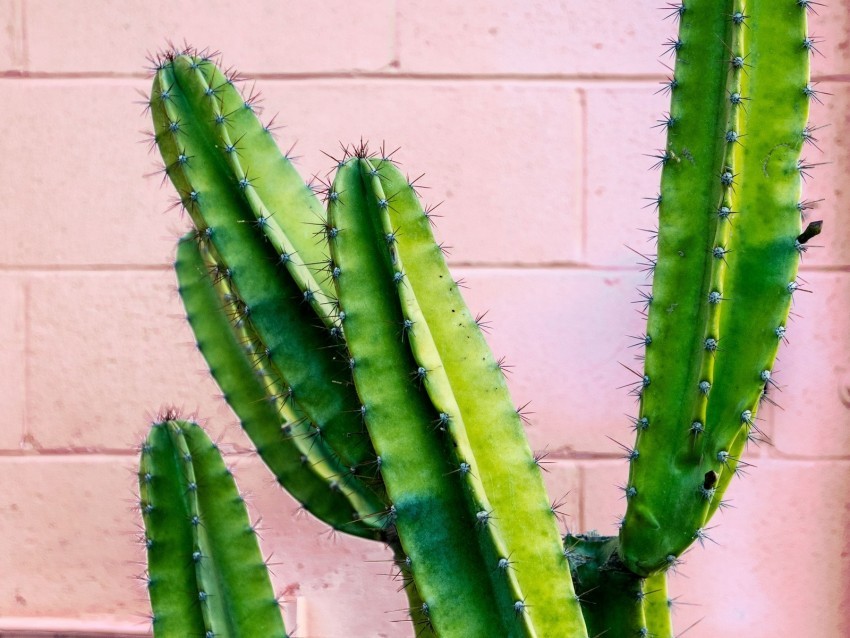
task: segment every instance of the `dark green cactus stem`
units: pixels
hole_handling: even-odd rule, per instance
[[[179,242],[175,264],[180,294],[199,349],[206,359],[212,374],[260,456],[279,482],[302,504],[303,508],[338,530],[366,538],[385,540],[382,512],[387,508],[372,490],[335,461],[333,453],[324,451],[324,444],[310,436],[310,426],[299,413],[297,403],[275,398],[279,392],[270,372],[262,375],[265,361],[261,347],[252,341],[248,319],[238,319],[239,313],[232,300],[227,299],[227,276],[209,254],[203,237],[191,232]]]
[[[635,449],[630,458],[627,513],[622,526],[620,552],[625,564],[639,575],[648,575],[672,563],[694,540],[705,541],[707,524],[738,465],[745,443],[757,431],[754,421],[760,397],[772,381],[771,371],[793,293],[800,248],[794,241],[800,231],[800,174],[810,167],[798,164],[812,91],[808,80],[809,49],[806,45],[806,3],[790,0],[744,2],[740,0],[688,0],[675,10],[680,21],[679,37],[669,45],[677,57],[675,72],[668,85],[673,98],[667,125],[667,148],[658,155],[662,171],[658,250],[649,305],[645,372],[635,391],[642,397]]]
[[[283,621],[259,547],[242,498],[216,447],[197,424],[175,419],[173,414],[168,414],[153,426],[142,448],[139,481],[148,556],[149,591],[153,610],[153,631],[157,638],[170,638],[174,636],[214,636],[222,638],[286,637]]]
[[[400,171],[387,158],[361,164],[368,177],[372,175],[373,191],[386,194],[378,197],[383,232],[390,241],[396,269],[404,275],[399,291],[406,318],[412,322],[410,343],[421,368],[429,371],[422,381],[431,399],[441,414],[459,455],[468,464],[467,486],[487,508],[489,544],[498,548],[511,563],[511,586],[521,594],[522,608],[539,636],[557,635],[584,636],[585,630],[565,559],[553,508],[547,497],[537,462],[527,443],[519,414],[511,401],[501,367],[492,354],[474,317],[469,311],[445,263],[440,246],[434,240],[431,225],[416,192]]]
[[[268,359],[289,395],[295,397],[317,436],[335,450],[346,468],[360,468],[374,463],[375,456],[358,415],[359,403],[352,385],[338,382],[348,374],[344,360],[335,356],[337,342],[333,332],[316,319],[311,291],[301,289],[292,278],[281,276],[280,254],[273,250],[264,231],[266,225],[254,216],[251,181],[232,172],[227,150],[214,134],[234,120],[235,115],[212,106],[233,87],[217,85],[212,89],[200,82],[200,70],[212,77],[215,64],[202,58],[179,55],[167,58],[157,71],[150,103],[155,127],[155,138],[166,165],[166,172],[181,195],[182,202],[199,232],[208,237],[217,262],[230,273],[230,282],[238,298],[241,314],[249,317]],[[284,178],[279,186],[301,195],[305,209],[312,210],[311,193],[304,185]],[[240,109],[250,110],[250,102],[242,101]]]
[[[579,536],[567,536],[564,540],[565,552],[570,562],[575,588],[579,596],[588,634],[593,637],[607,636],[625,638],[656,637],[648,629],[645,613],[645,581],[625,568],[617,555],[617,537],[603,537],[592,533]]]
[[[489,574],[495,567],[484,564],[477,540],[488,520],[476,520],[467,514],[459,472],[447,465],[442,444],[434,432],[439,416],[420,388],[428,372],[416,365],[404,340],[404,321],[395,287],[405,285],[392,266],[378,212],[379,203],[368,197],[361,175],[360,158],[352,158],[338,169],[328,207],[329,241],[334,267],[339,269],[334,278],[340,301],[340,318],[344,327],[354,381],[363,406],[363,417],[380,460],[380,467],[392,504],[392,514],[419,593],[428,610],[428,620],[440,636],[524,636],[524,614],[516,617],[511,600],[501,601],[492,586]]]

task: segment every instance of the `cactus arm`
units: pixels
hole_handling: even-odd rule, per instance
[[[314,273],[315,266],[328,258],[323,252],[324,243],[316,240],[316,229],[323,218],[322,207],[312,190],[304,184],[289,160],[281,154],[270,132],[256,117],[252,98],[245,99],[233,84],[212,61],[196,56],[180,55],[173,60],[173,73],[196,117],[193,121],[214,144],[231,183],[244,185],[240,189],[253,217],[253,224],[263,232],[276,250],[279,258],[302,293],[309,291],[307,299],[321,319],[330,327],[335,310],[332,286],[326,278],[317,278]]]
[[[231,638],[255,636],[286,637],[280,611],[242,498],[216,447],[196,424],[169,418],[155,424],[143,448],[140,476],[141,485],[150,499],[151,512],[156,511],[160,495],[167,493],[166,499],[172,506],[159,516],[145,515],[146,532],[149,539],[149,566],[158,580],[169,576],[158,571],[163,562],[171,562],[171,571],[180,570],[174,589],[183,591],[167,600],[151,597],[154,608],[154,631],[157,636],[190,635],[213,635]],[[154,562],[150,553],[164,529],[180,528],[179,541],[171,544],[168,555],[160,553]],[[200,614],[202,627],[163,626],[156,618],[161,617],[157,606],[165,606],[165,618],[185,617],[196,623]]]
[[[489,349],[474,318],[469,312],[445,263],[415,190],[389,160],[374,160],[387,200],[385,228],[393,228],[397,256],[404,265],[405,283],[416,301],[428,330],[461,418],[457,422],[466,430],[455,439],[465,447],[463,454],[474,460],[478,476],[492,508],[493,524],[507,551],[532,624],[540,635],[586,636],[578,602],[575,598],[556,523],[536,462],[525,438],[520,418],[508,395],[502,371]],[[426,387],[439,406],[446,393],[443,385],[426,383]]]
[[[208,236],[217,261],[232,272],[231,281],[244,313],[250,314],[252,324],[268,350],[270,362],[316,428],[316,434],[336,450],[347,468],[374,462],[374,453],[364,435],[357,411],[359,403],[352,387],[339,381],[347,376],[345,365],[334,357],[336,343],[326,329],[319,325],[309,305],[297,302],[305,297],[292,281],[279,275],[278,258],[255,223],[238,185],[233,183],[211,141],[196,127],[189,125],[196,117],[169,65],[165,65],[158,71],[151,102],[157,140],[168,170],[198,231]],[[181,124],[175,132],[170,129],[175,122]]]
[[[583,615],[589,636],[635,637],[656,636],[648,632],[644,610],[644,580],[625,569],[616,553],[618,541],[616,537],[603,537],[592,534],[564,537],[565,551],[571,566],[575,589],[579,595]]]
[[[435,431],[444,433],[451,437],[452,445],[447,446],[452,463],[464,483],[467,505],[473,518],[479,512],[492,512],[493,508],[483,486],[460,412],[437,349],[412,287],[404,282],[396,287],[405,323],[405,336],[417,365],[428,371],[422,382],[436,411],[440,416]],[[487,524],[480,530],[479,543],[487,564],[493,566],[490,572],[494,586],[503,596],[502,603],[509,606],[525,599],[510,559],[510,554],[496,524]],[[389,203],[382,182],[390,171],[380,172],[369,159],[364,158],[359,165],[362,178],[369,198],[374,202],[382,234],[395,272],[405,273],[405,265],[395,247],[395,232],[388,213]],[[529,614],[516,616],[528,635],[534,635],[535,631]]]
[[[672,622],[671,603],[668,593],[666,572],[659,572],[646,578],[644,585],[644,612],[648,636],[655,638],[675,638]]]
[[[703,480],[697,443],[706,397],[700,390],[700,381],[710,381],[713,361],[705,346],[707,328],[717,315],[709,301],[712,282],[717,280],[722,263],[712,252],[719,231],[719,212],[724,192],[724,165],[730,143],[725,139],[732,104],[730,50],[734,36],[733,0],[689,0],[680,14],[679,36],[670,46],[677,59],[671,89],[671,107],[667,131],[667,147],[659,156],[662,178],[659,212],[658,254],[654,267],[652,293],[649,305],[644,375],[634,387],[641,401],[634,455],[630,456],[630,473],[626,491],[628,505],[621,532],[620,555],[629,568],[642,576],[663,568],[692,543],[710,504],[700,491]]]
[[[294,402],[276,400],[267,375],[261,375],[263,362],[260,347],[251,341],[246,320],[234,325],[229,317],[238,313],[225,299],[227,282],[195,234],[191,233],[179,241],[175,266],[181,297],[199,349],[206,359],[212,374],[260,456],[276,478],[308,511],[338,530],[366,538],[380,539],[383,535],[375,519],[385,508],[368,487],[352,476],[340,477],[341,468],[332,466],[331,454],[321,454],[322,443],[309,438],[309,428]]]
[[[740,465],[740,456],[750,436],[759,436],[754,420],[763,394],[774,383],[771,374],[796,286],[800,247],[795,241],[801,230],[800,199],[803,172],[807,170],[800,158],[809,111],[809,50],[803,45],[807,35],[807,8],[795,0],[749,2],[747,28],[743,33],[751,66],[742,79],[744,93],[751,99],[741,115],[747,142],[735,150],[740,157],[740,182],[733,193],[740,213],[735,220],[724,293],[730,299],[721,317],[722,350],[717,353],[717,378],[711,394],[704,451],[720,478],[711,511],[720,506],[720,498]]]
[[[415,584],[428,609],[428,616],[438,636],[512,636],[495,604],[486,566],[482,566],[474,522],[466,515],[459,477],[445,460],[441,444],[433,431],[437,415],[417,385],[417,368],[401,338],[403,317],[394,288],[396,284],[374,203],[367,198],[356,157],[339,168],[332,187],[340,196],[328,202],[328,223],[336,229],[329,240],[333,261],[339,272],[335,279],[355,383],[363,404],[365,421],[381,463],[381,470],[389,496],[400,542],[410,560]]]

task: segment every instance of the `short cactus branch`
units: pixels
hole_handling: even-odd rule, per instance
[[[154,424],[142,447],[139,475],[139,483],[148,559],[148,585],[153,611],[153,628],[156,638],[169,638],[173,636],[286,637],[281,613],[243,500],[216,447],[196,423],[178,420],[170,412]]]

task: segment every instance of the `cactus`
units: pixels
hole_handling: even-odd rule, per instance
[[[139,483],[148,559],[148,588],[153,608],[153,628],[156,636],[213,636],[286,638],[286,634],[277,601],[243,500],[216,447],[196,423],[177,419],[175,412],[169,411],[154,423],[142,447],[139,474]]]
[[[640,403],[625,493],[628,507],[618,537],[559,535],[555,508],[545,496],[539,461],[524,437],[521,412],[510,402],[501,362],[494,358],[447,267],[415,185],[400,172],[390,154],[370,151],[366,143],[344,148],[331,181],[305,186],[248,99],[203,51],[170,51],[157,58],[149,106],[165,170],[195,228],[179,242],[175,267],[187,316],[214,378],[277,482],[334,529],[391,546],[410,601],[410,614],[419,635],[519,637],[621,635],[673,638],[666,574],[692,542],[706,540],[708,524],[733,476],[747,466],[741,457],[748,441],[761,439],[756,421],[759,404],[776,383],[771,371],[797,284],[796,270],[809,238],[821,230],[817,221],[802,233],[800,183],[811,167],[799,155],[812,130],[807,125],[808,104],[819,95],[809,82],[810,39],[806,35],[807,0],[690,0],[670,7],[680,34],[668,43],[677,65],[666,86],[672,106],[663,120],[668,144],[656,155],[663,185],[654,201],[659,213],[658,254],[647,258],[653,272],[652,293],[642,292],[647,311],[645,369],[633,387]]]

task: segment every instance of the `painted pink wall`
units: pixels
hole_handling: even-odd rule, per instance
[[[198,412],[232,452],[238,478],[266,527],[262,546],[274,556],[277,587],[296,602],[300,636],[338,638],[412,635],[402,622],[404,599],[386,575],[388,554],[372,544],[324,534],[322,524],[293,514],[297,505],[272,485],[206,374],[182,317],[169,262],[185,220],[165,211],[173,193],[144,175],[156,169],[138,131],[148,128],[137,92],[147,90],[144,55],[171,40],[218,48],[262,89],[268,114],[280,112],[282,146],[297,141],[304,176],[326,169],[339,141],[386,140],[410,174],[427,173],[428,198],[441,205],[440,236],[451,246],[455,271],[469,282],[472,309],[491,311],[493,348],[516,366],[510,380],[517,403],[533,400],[532,443],[555,461],[548,476],[553,497],[568,492],[569,527],[612,533],[624,506],[615,485],[625,480],[626,468],[609,436],[628,442],[633,400],[617,387],[632,380],[617,361],[630,362],[629,338],[643,323],[629,302],[643,277],[625,243],[641,250],[654,219],[640,198],[656,193],[658,177],[646,155],[665,142],[653,125],[667,106],[657,87],[665,72],[657,56],[675,26],[657,8],[662,1],[394,0],[299,2],[2,0],[0,9],[0,336],[0,628],[145,630],[146,598],[140,583],[139,517],[133,512],[134,451],[154,410],[169,401]],[[850,526],[850,224],[846,223],[850,89],[850,0],[824,0],[811,32],[826,39],[814,67],[829,98],[814,109],[823,151],[807,148],[810,159],[826,162],[806,189],[810,199],[826,198],[816,215],[827,220],[823,247],[806,254],[803,276],[815,294],[797,296],[793,323],[778,366],[784,411],[767,409],[760,416],[776,446],[750,450],[747,460],[757,466],[729,491],[735,508],[718,516],[712,544],[691,550],[671,592],[685,602],[675,616],[680,630],[704,618],[687,636],[849,636]]]

